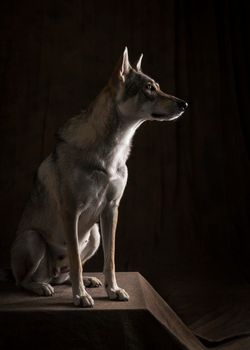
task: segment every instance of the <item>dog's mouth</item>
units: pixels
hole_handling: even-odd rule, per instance
[[[151,115],[152,117],[158,119],[156,118],[160,119],[164,119],[168,117],[168,115],[160,113],[152,113]]]
[[[161,120],[165,120],[170,121],[177,119],[184,113],[184,111],[180,111],[182,112],[172,114],[156,113],[151,113],[151,117],[155,119]]]

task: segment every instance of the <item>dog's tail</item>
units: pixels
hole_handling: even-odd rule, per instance
[[[0,282],[10,282],[10,281],[14,282],[15,280],[14,276],[12,272],[11,268],[0,268]]]

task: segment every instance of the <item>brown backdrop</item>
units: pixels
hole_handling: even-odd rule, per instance
[[[127,44],[132,61],[144,51],[143,70],[160,82],[162,89],[189,101],[189,109],[182,119],[172,124],[152,123],[142,126],[136,135],[131,156],[129,160],[129,180],[121,206],[117,240],[117,270],[137,270],[147,276],[153,275],[155,270],[163,272],[170,266],[198,265],[215,261],[234,262],[241,268],[249,262],[250,243],[248,238],[249,162],[247,156],[247,147],[249,143],[249,60],[250,56],[248,7],[241,1],[187,1],[183,0],[151,1],[90,1],[44,0],[40,1],[1,1],[0,53],[1,115],[0,133],[1,165],[0,179],[1,187],[0,205],[1,211],[0,265],[9,265],[9,248],[19,219],[30,190],[35,169],[53,148],[55,131],[64,121],[89,103],[105,84],[123,48]],[[88,265],[88,269],[98,270],[102,268],[100,252]]]

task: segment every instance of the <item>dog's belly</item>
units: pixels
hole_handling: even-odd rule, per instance
[[[60,279],[68,278],[69,273],[70,269],[69,266],[70,266],[67,248],[64,244],[57,243],[59,244],[49,244],[49,248],[50,252],[49,254],[50,258],[50,266],[51,264],[50,273],[52,278],[57,279],[60,277]],[[84,239],[79,240],[79,251],[81,258],[82,260],[84,256],[84,250],[88,244],[91,230],[90,230],[84,235]]]

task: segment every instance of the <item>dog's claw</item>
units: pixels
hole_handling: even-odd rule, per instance
[[[113,289],[111,289],[107,290],[108,295],[110,300],[127,301],[129,300],[129,295],[124,289],[120,288],[115,290]]]
[[[75,295],[74,299],[74,303],[75,305],[80,307],[85,308],[93,307],[94,305],[94,301],[92,297],[87,293],[86,294],[81,296],[77,295]]]
[[[94,277],[84,277],[84,285],[89,288],[96,288],[102,286],[102,283],[98,278]]]

